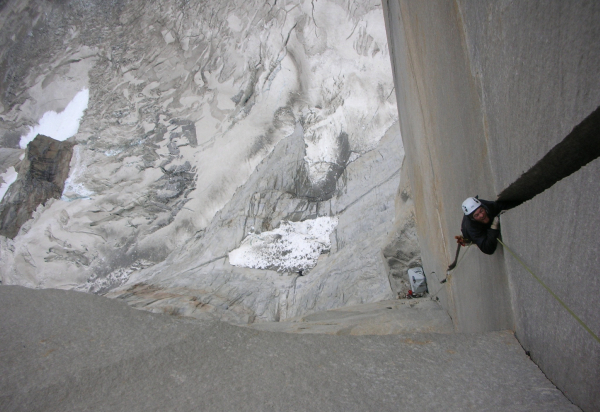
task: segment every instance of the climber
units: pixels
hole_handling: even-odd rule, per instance
[[[497,239],[500,234],[499,219],[499,215],[502,211],[507,210],[515,206],[512,202],[488,201],[474,197],[468,197],[462,204],[464,215],[461,226],[462,237],[457,237],[457,243],[465,245],[467,241],[471,241],[476,244],[483,253],[491,255],[495,252],[497,245]]]

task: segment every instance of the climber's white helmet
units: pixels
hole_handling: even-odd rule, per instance
[[[470,215],[482,205],[480,201],[476,198],[472,197],[468,197],[462,204],[462,209],[465,215],[469,216]]]

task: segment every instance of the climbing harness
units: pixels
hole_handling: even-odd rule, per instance
[[[567,311],[596,341],[600,343],[600,339],[580,318],[559,298],[541,279],[537,277],[513,251],[504,243],[498,238],[498,242],[507,250],[508,250],[513,257],[544,287]]]

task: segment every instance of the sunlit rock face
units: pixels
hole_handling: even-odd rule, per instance
[[[0,139],[3,150],[18,150],[24,137],[39,126],[46,112],[64,113],[82,90],[89,90],[89,101],[76,133],[67,140],[75,144],[63,196],[38,208],[13,239],[1,237],[0,272],[3,283],[40,287],[69,288],[118,296],[146,309],[198,316],[216,316],[239,322],[282,319],[312,311],[389,298],[393,295],[382,251],[401,224],[395,221],[395,203],[403,154],[382,12],[379,2],[341,1],[191,1],[122,1],[8,2],[0,12],[2,96]],[[318,253],[291,263],[285,256],[298,251],[293,246],[277,247],[277,231],[324,218],[331,220],[329,243],[314,235],[306,236],[307,249]],[[257,238],[266,249],[282,251],[262,266],[231,265],[229,255]],[[4,182],[13,177],[7,165],[2,168]]]

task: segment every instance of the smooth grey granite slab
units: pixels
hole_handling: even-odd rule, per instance
[[[528,358],[510,331],[479,334],[450,334],[420,333],[380,336],[342,336],[264,332],[220,322],[198,322],[135,310],[118,301],[72,291],[28,289],[16,286],[0,286],[0,410],[5,411],[272,411],[459,411],[577,411]]]

